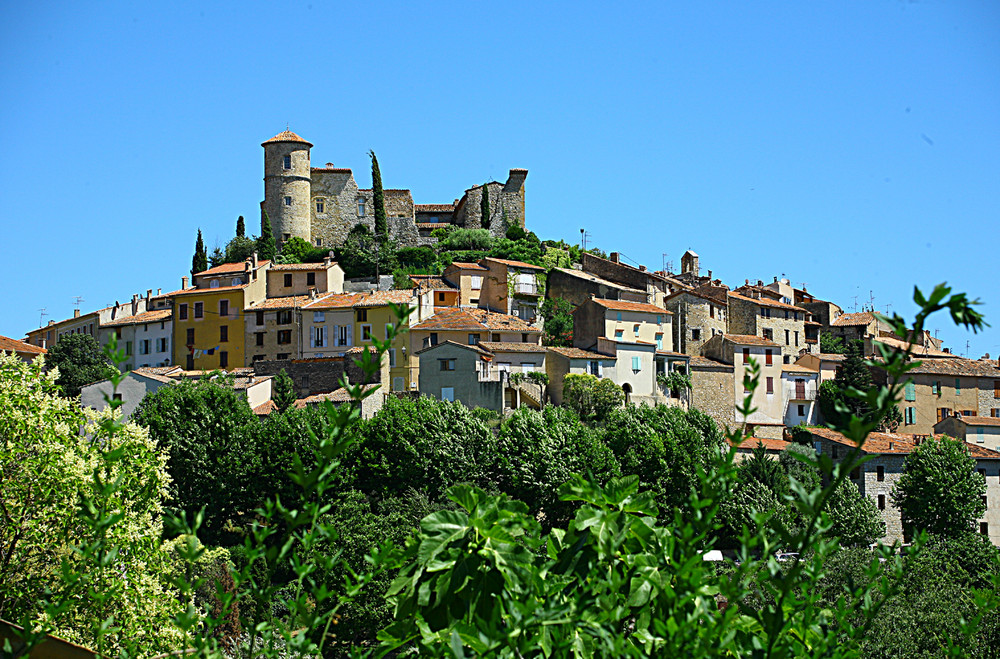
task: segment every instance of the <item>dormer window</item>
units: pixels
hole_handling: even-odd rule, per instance
[[[285,170],[289,170],[292,168],[292,164],[291,155],[285,155],[283,158],[283,167]]]

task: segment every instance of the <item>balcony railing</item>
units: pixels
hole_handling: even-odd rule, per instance
[[[538,288],[537,283],[531,282],[519,282],[515,284],[514,291],[517,294],[538,295]]]
[[[787,388],[785,391],[785,396],[786,400],[805,400],[809,401],[816,400],[816,389],[807,389],[804,391],[798,391],[794,388]]]

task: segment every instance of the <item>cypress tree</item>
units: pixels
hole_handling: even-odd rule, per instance
[[[272,260],[276,255],[277,249],[269,218],[265,209],[263,216],[261,226],[261,234],[256,242],[256,246],[258,257],[262,260]]]
[[[377,158],[373,150],[369,152],[372,163],[372,175],[375,234],[378,240],[384,243],[388,238],[388,231],[387,220],[384,201],[384,196],[381,176]]]
[[[200,229],[199,228],[197,235],[195,250],[192,261],[192,265],[191,274],[193,275],[208,269],[207,252]]]
[[[481,227],[488,230],[491,228],[490,215],[489,189],[487,184],[482,185],[481,206]]]
[[[244,218],[241,214],[238,218],[236,226],[236,237],[245,237],[245,223]]]
[[[284,412],[292,406],[297,398],[294,389],[294,383],[286,371],[282,368],[273,381],[273,393],[272,398],[279,412]]]

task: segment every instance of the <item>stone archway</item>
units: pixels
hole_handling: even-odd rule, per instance
[[[625,398],[625,402],[627,405],[630,401],[630,397],[632,392],[632,386],[628,383],[623,383],[622,388]]]

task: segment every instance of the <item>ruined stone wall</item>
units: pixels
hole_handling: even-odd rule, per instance
[[[692,387],[690,406],[713,418],[721,430],[733,424],[735,404],[732,385],[733,377],[733,367],[723,365],[707,367],[692,364],[690,367]]]
[[[674,344],[675,350],[690,355],[700,355],[702,346],[716,334],[722,334],[726,332],[725,310],[705,299],[690,295],[682,294],[670,300],[667,304],[667,308],[675,314],[674,331]],[[698,329],[698,339],[694,338],[693,330]]]
[[[524,209],[523,186],[517,192],[504,190],[510,187],[498,182],[492,182],[466,190],[464,203],[454,216],[454,224],[470,229],[477,229],[482,228],[481,217],[481,209],[482,191],[485,186],[489,191],[491,221],[490,226],[491,233],[496,236],[505,236],[506,229],[503,225],[505,209],[508,226],[516,226],[524,227]]]

